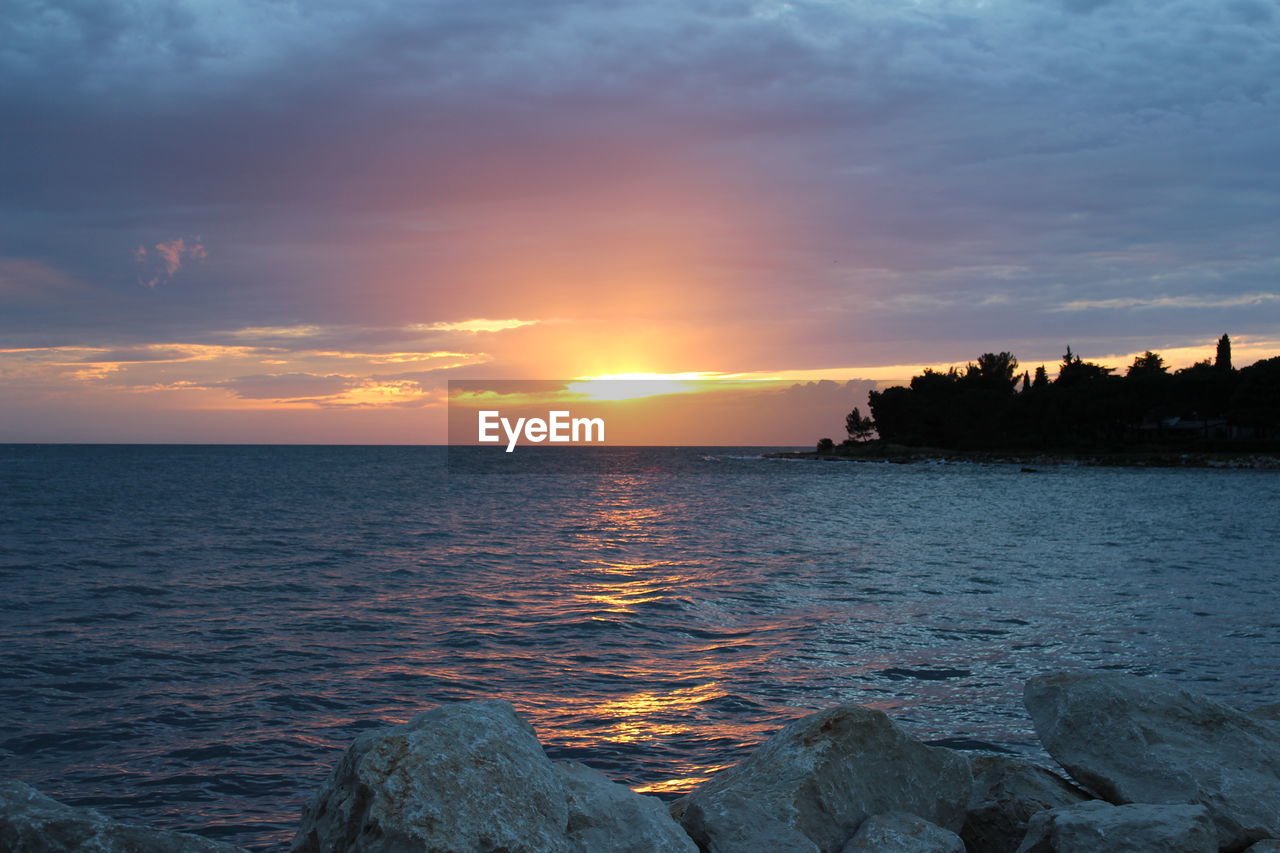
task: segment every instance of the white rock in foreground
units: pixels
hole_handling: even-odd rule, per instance
[[[957,835],[915,815],[903,812],[890,812],[868,818],[840,853],[966,853],[965,842]]]
[[[1080,782],[1113,803],[1200,804],[1207,808],[1215,824],[1219,845],[1226,851],[1238,851],[1258,840],[1280,836],[1280,730],[1257,719],[1162,680],[1110,674],[1069,673],[1033,677],[1026,686],[1024,700],[1040,739],[1050,754]]]
[[[23,782],[0,782],[0,849],[8,853],[247,853],[242,848],[198,836],[121,823],[110,819],[91,809],[73,807],[57,802]]]
[[[950,750],[926,745],[900,730],[884,713],[856,705],[841,705],[805,717],[784,727],[740,764],[722,772],[673,805],[673,811],[691,837],[708,853],[837,853],[869,816],[892,811],[906,811],[953,831],[960,828],[972,783],[967,761]]]
[[[1023,760],[1005,756],[977,755],[969,757],[974,780],[972,793],[963,827],[959,833],[971,850],[983,853],[1013,853],[1024,838],[1030,818],[1038,812],[1070,805],[1092,799],[1089,795],[1048,770]]]
[[[1016,853],[1218,853],[1213,824],[1206,809],[1197,805],[1153,805],[1139,804],[1116,806],[1100,801],[1091,801],[1042,812],[1032,817],[1026,837]]]
[[[353,742],[324,788],[308,802],[292,849],[297,853],[637,853],[693,853],[697,849],[656,800],[641,796],[582,766],[556,766],[546,757],[531,727],[506,702],[482,701],[444,705],[419,715],[404,725],[366,733]]]

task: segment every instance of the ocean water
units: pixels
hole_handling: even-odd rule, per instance
[[[1019,699],[1024,678],[1049,669],[1078,668],[1161,674],[1243,708],[1280,699],[1280,472],[1047,467],[1033,474],[1005,465],[808,463],[761,459],[743,449],[520,450],[500,462],[426,447],[1,446],[0,471],[0,771],[72,804],[89,805],[123,819],[200,833],[263,850],[284,850],[305,799],[356,735],[440,703],[482,697],[508,698],[532,722],[552,758],[581,760],[640,790],[671,797],[740,757],[788,720],[836,702],[853,701],[883,709],[920,737],[961,747],[1006,750],[1044,760]]]

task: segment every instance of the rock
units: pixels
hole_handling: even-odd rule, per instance
[[[1248,712],[1250,716],[1266,721],[1276,723],[1280,723],[1280,703],[1272,703],[1253,708]]]
[[[510,853],[566,853],[577,850],[566,835],[569,816],[564,783],[529,727],[505,701],[478,701],[440,706],[417,716],[404,725],[365,733],[353,743],[334,771],[327,785],[307,803],[292,850],[302,853],[400,853],[412,851],[506,851]]]
[[[1274,839],[1267,839],[1258,842],[1250,846],[1244,853],[1280,853],[1280,840]]]
[[[1209,809],[1221,849],[1237,852],[1258,840],[1280,836],[1280,733],[1274,726],[1162,680],[1111,674],[1067,674],[1034,677],[1026,686],[1024,700],[1039,737],[1049,752],[1074,778],[1112,803],[1199,804]]]
[[[1095,800],[1038,813],[1030,821],[1028,832],[1017,853],[1217,853],[1216,833],[1208,811],[1200,805],[1156,805],[1138,804],[1117,806]]]
[[[439,706],[400,726],[367,733],[356,740],[336,768],[326,787],[308,802],[292,850],[308,853],[482,853],[698,853],[695,844],[671,817],[660,800],[640,795],[581,764],[554,764],[545,755],[531,727],[506,702],[486,701]]]
[[[832,853],[839,850],[869,816],[892,811],[909,812],[953,831],[961,827],[972,781],[966,760],[950,750],[928,746],[901,731],[884,713],[852,704],[827,709],[790,723],[738,765],[716,775],[673,806],[673,813],[706,853],[758,853],[766,850],[778,853]]]
[[[974,782],[965,820],[960,835],[971,850],[986,853],[1014,853],[1025,836],[1028,822],[1033,815],[1041,811],[1071,805],[1091,799],[1090,795],[1046,769],[1022,760],[1002,756],[977,755],[969,758]]]
[[[567,832],[569,839],[584,851],[603,853],[697,853],[697,847],[685,832],[671,817],[664,803],[656,798],[640,795],[623,785],[615,783],[597,771],[577,763],[559,763],[554,766],[566,788],[568,812]]]
[[[673,805],[672,813],[691,837],[699,843],[699,849],[711,853],[753,853],[758,850],[773,853],[825,853],[801,831],[777,816],[777,809],[761,810],[750,798],[730,789],[710,797]]]
[[[0,782],[0,849],[9,853],[140,853],[247,853],[242,848],[193,835],[138,826],[117,822],[91,809],[73,807],[57,802],[23,782]]]
[[[965,842],[958,835],[914,815],[903,812],[892,812],[869,817],[862,825],[854,836],[843,848],[841,853],[966,853]]]

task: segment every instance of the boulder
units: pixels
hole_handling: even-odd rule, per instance
[[[243,848],[193,835],[138,826],[117,822],[91,809],[71,807],[50,798],[22,782],[0,782],[0,849],[9,853],[151,853],[246,853]]]
[[[1250,716],[1269,722],[1276,723],[1280,723],[1280,703],[1271,703],[1255,707],[1248,712]]]
[[[369,732],[357,738],[338,764],[325,787],[308,801],[291,850],[301,853],[403,853],[407,851],[506,851],[510,853],[569,853],[577,849],[566,837],[569,813],[563,779],[543,751],[531,727],[504,701],[475,701],[441,706],[418,715],[404,725]]]
[[[869,816],[892,811],[907,811],[952,831],[960,829],[972,784],[967,760],[950,750],[926,745],[902,731],[882,712],[848,703],[812,714],[787,725],[738,765],[716,775],[673,806],[673,813],[706,853],[757,853],[764,850],[792,853],[837,852]]]
[[[1048,751],[1075,779],[1112,803],[1195,804],[1206,806],[1214,823],[1221,849],[1238,852],[1258,840],[1280,836],[1280,733],[1275,726],[1162,680],[1113,674],[1066,673],[1036,677],[1027,683],[1023,698],[1039,737]]]
[[[1207,810],[1200,805],[1152,805],[1140,804],[1117,806],[1095,800],[1037,813],[1030,821],[1028,832],[1017,853],[1217,853],[1216,833]]]
[[[903,812],[890,812],[868,818],[840,853],[966,853],[965,842],[957,835],[915,815]]]
[[[748,796],[729,789],[707,798],[673,804],[672,814],[705,853],[755,853],[760,850],[775,853],[826,853],[799,829],[779,817],[777,809],[761,810]]]
[[[1280,840],[1276,839],[1267,839],[1258,842],[1250,846],[1244,853],[1280,853]]]
[[[1091,796],[1050,771],[1026,761],[1004,756],[976,755],[969,758],[974,780],[973,789],[960,835],[971,850],[986,853],[1013,853],[1018,847],[1026,833],[1028,821],[1036,813],[1089,800]]]
[[[361,735],[346,753],[324,788],[308,802],[292,850],[308,853],[545,853],[697,853],[697,848],[658,799],[642,796],[578,763],[555,764],[546,757],[531,727],[506,702],[482,701],[440,706],[398,726]]]
[[[613,782],[599,772],[578,763],[559,763],[554,766],[566,788],[568,813],[567,836],[579,849],[591,853],[697,853],[697,847],[685,832],[671,817],[665,804],[656,798],[640,795],[623,785]]]

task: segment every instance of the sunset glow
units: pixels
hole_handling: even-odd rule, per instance
[[[1280,808],[1260,808],[1259,792],[1280,790],[1280,742],[1264,732],[1280,690],[1280,292],[1280,0],[707,0],[376,0],[0,0],[0,575],[5,581],[0,637],[0,840],[43,850],[87,843],[248,851],[824,851],[875,849],[901,837],[938,850],[1039,850],[1095,835],[1126,849],[1249,850],[1280,836]],[[1047,795],[1004,807],[1030,777]]]
[[[567,390],[571,394],[595,401],[618,401],[673,394],[693,393],[705,389],[706,385],[701,380],[716,378],[706,374],[691,373],[671,374],[631,373],[620,373],[586,378],[568,383]]]
[[[1211,3],[1184,13],[1117,4],[922,4],[907,9],[805,6],[650,9],[572,4],[549,16],[473,11],[489,24],[441,30],[428,11],[366,10],[352,42],[320,34],[346,32],[330,11],[194,10],[182,25],[136,10],[111,18],[117,27],[156,26],[149,54],[117,54],[111,37],[79,45],[76,75],[40,71],[80,28],[77,11],[37,26],[16,25],[4,59],[6,114],[19,129],[0,179],[12,221],[0,243],[0,439],[230,441],[443,442],[448,379],[627,379],[629,384],[590,383],[592,401],[626,402],[712,392],[711,380],[900,382],[1001,350],[1052,371],[1066,348],[1113,367],[1155,349],[1176,369],[1206,357],[1219,334],[1231,333],[1240,364],[1280,353],[1269,148],[1270,106],[1252,87],[1272,52],[1260,44],[1240,63],[1201,62],[1215,78],[1201,86],[1164,72],[1208,51],[1212,38],[1256,40],[1258,27]],[[360,47],[403,38],[439,46],[413,59]],[[224,61],[186,64],[179,58],[212,31]],[[1154,54],[1135,67],[1126,33],[1150,32]],[[969,34],[957,42],[930,22],[938,14]],[[41,127],[78,128],[50,148]],[[264,115],[262,92],[293,93]],[[1120,87],[1105,82],[1117,67],[1138,76]],[[304,69],[348,69],[323,83]],[[1069,133],[1052,105],[1073,104]],[[430,67],[429,56],[451,57],[448,75]],[[1204,117],[1194,134],[1180,127],[1186,115]],[[261,144],[243,145],[242,127],[254,127]],[[1066,73],[1086,63],[1098,77]],[[75,81],[114,80],[99,90]]]

